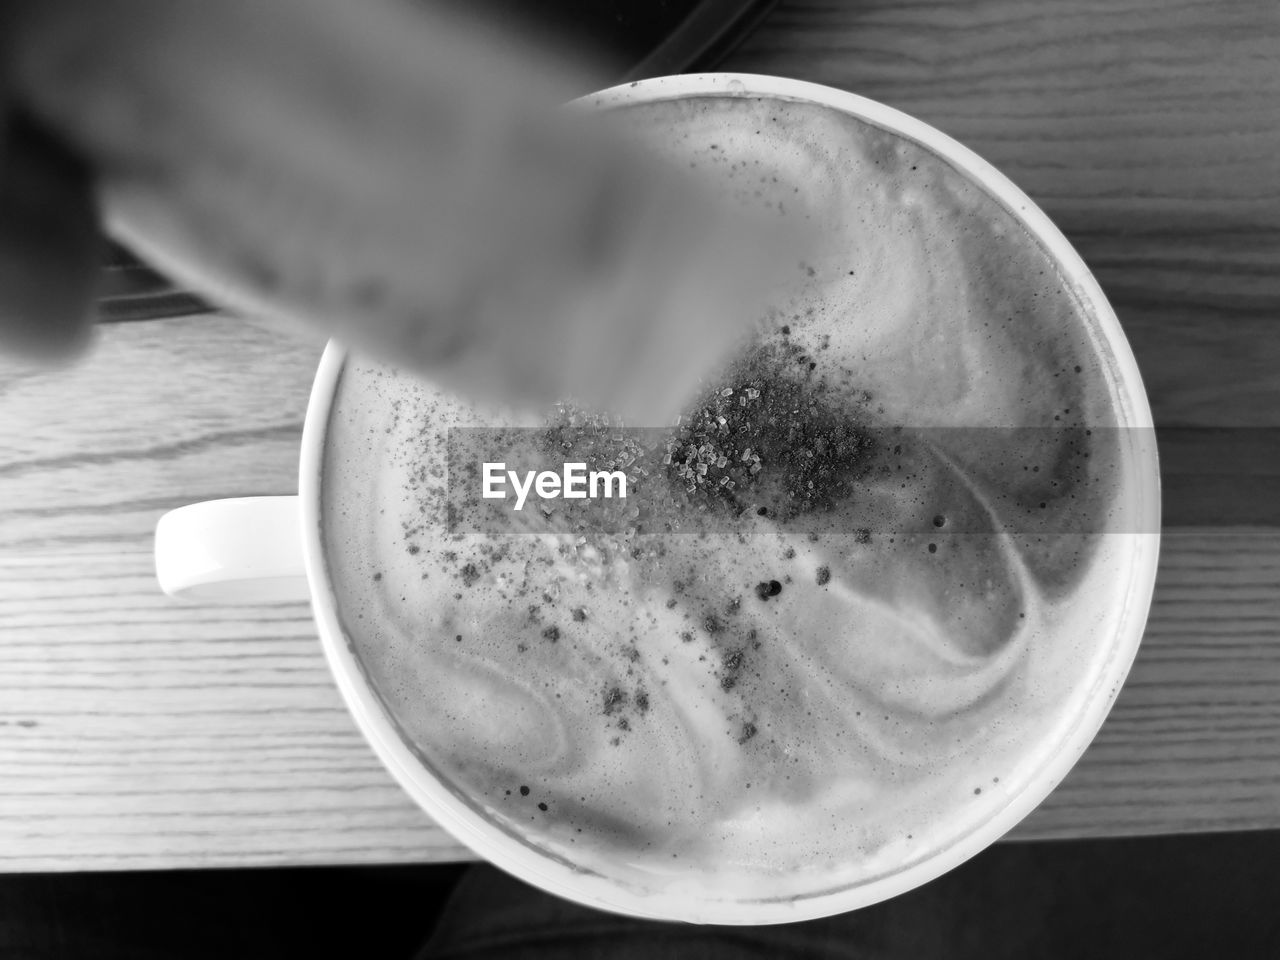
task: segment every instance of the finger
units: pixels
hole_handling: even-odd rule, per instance
[[[91,180],[87,167],[65,147],[18,110],[8,115],[0,150],[0,347],[37,359],[52,360],[73,356],[85,347],[91,335],[94,292],[103,253]]]

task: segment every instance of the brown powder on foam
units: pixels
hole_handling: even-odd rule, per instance
[[[586,464],[587,470],[623,470],[629,478],[628,499],[563,500],[544,511],[549,528],[584,535],[595,545],[638,559],[644,551],[631,540],[638,534],[672,532],[694,524],[718,523],[725,517],[756,515],[783,524],[809,514],[833,510],[856,494],[857,483],[868,471],[875,441],[861,422],[869,394],[841,395],[813,372],[818,362],[789,336],[789,325],[784,336],[759,344],[741,357],[657,440],[653,431],[628,431],[618,421],[561,403],[537,443],[544,454]]]
[[[858,410],[870,397],[837,395],[815,371],[816,361],[790,337],[789,326],[781,336],[757,345],[734,364],[655,445],[649,432],[627,431],[615,420],[561,404],[543,430],[537,444],[555,459],[584,462],[589,470],[624,470],[646,495],[636,501],[561,501],[548,521],[587,540],[607,557],[613,553],[653,561],[660,571],[663,551],[644,552],[635,539],[638,534],[665,532],[691,514],[732,522],[737,517],[759,516],[781,525],[804,515],[835,509],[856,493],[856,484],[868,468],[873,446],[869,433],[859,426]],[[720,690],[748,700],[742,685],[750,648],[760,648],[754,630],[747,641],[732,622],[743,601],[741,595],[701,602],[704,611],[692,618],[718,655],[708,664]],[[649,711],[649,694],[611,683],[602,691],[601,712],[622,734]],[[780,595],[783,588],[780,579],[762,580],[756,591],[761,602]],[[755,736],[756,726],[748,721],[733,737],[743,745]],[[469,587],[480,574],[474,562],[461,568],[462,581]],[[561,640],[561,626],[537,626],[544,640]],[[544,604],[532,604],[530,624],[541,621],[541,607],[554,603],[544,592]],[[634,644],[619,651],[623,661],[633,663],[640,654]],[[581,624],[590,619],[585,608],[571,610],[573,622]],[[673,586],[681,594],[683,579]]]

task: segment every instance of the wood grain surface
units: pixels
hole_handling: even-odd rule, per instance
[[[1161,431],[1168,524],[1155,606],[1141,653],[1113,714],[1077,769],[1016,832],[1026,838],[1280,827],[1280,432],[1280,356],[1280,7],[1271,0],[1160,3],[1153,0],[784,2],[726,68],[802,77],[850,89],[912,112],[959,138],[1002,168],[1058,221],[1097,272],[1134,344]],[[202,498],[293,492],[300,428],[319,343],[220,316],[109,326],[88,358],[69,370],[37,371],[0,360],[0,871],[412,861],[458,858],[465,852],[420,814],[380,766],[340,704],[304,605],[230,608],[175,604],[160,596],[151,571],[150,533],[163,510]]]

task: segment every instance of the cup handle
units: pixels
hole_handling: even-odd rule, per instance
[[[169,596],[209,603],[259,603],[305,601],[310,599],[304,564],[298,496],[273,496],[214,500],[181,507],[161,516],[155,532],[155,567],[161,589]]]

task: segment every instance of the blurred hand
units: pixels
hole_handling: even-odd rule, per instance
[[[102,255],[101,242],[88,167],[23,113],[6,107],[0,86],[0,349],[47,361],[76,354],[90,338],[93,295]]]
[[[564,396],[626,414],[635,423],[664,423],[754,317],[755,294],[768,286],[770,241],[692,180],[686,171],[586,115],[559,106],[603,82],[590,64],[406,0],[1,0],[10,98],[53,134],[42,134],[12,110],[0,190],[4,193],[3,341],[46,355],[82,344],[95,263],[89,174],[59,144],[86,160],[108,229],[179,283],[233,310],[304,322],[474,398],[536,407]]]

